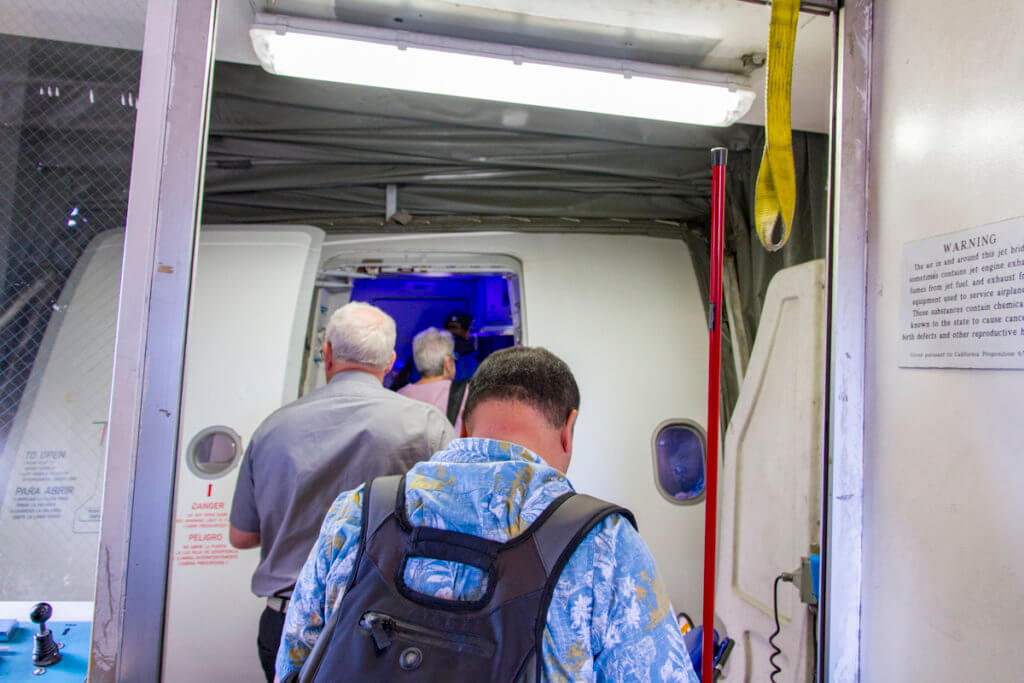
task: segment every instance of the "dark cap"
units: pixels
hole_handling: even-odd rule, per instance
[[[473,317],[467,313],[458,311],[448,314],[445,318],[443,327],[457,326],[461,329],[469,330],[470,327],[473,321]]]

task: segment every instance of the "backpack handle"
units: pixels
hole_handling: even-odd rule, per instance
[[[428,606],[454,611],[469,611],[478,610],[486,606],[492,598],[497,580],[495,561],[502,544],[467,534],[425,527],[415,527],[410,535],[410,540],[398,568],[394,583],[400,594],[411,601]],[[477,600],[453,600],[429,595],[411,588],[405,583],[404,576],[408,561],[415,558],[434,559],[457,563],[477,568],[487,576],[485,594]]]

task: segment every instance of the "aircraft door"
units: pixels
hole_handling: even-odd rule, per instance
[[[773,639],[781,653],[775,659],[782,672],[770,680],[772,647],[768,640],[774,630],[773,587],[777,576],[801,567],[801,558],[815,553],[820,537],[820,507],[824,380],[825,262],[819,259],[777,272],[768,289],[757,336],[735,410],[725,438],[722,478],[716,611],[737,646],[725,670],[725,681],[813,682],[815,614],[801,601],[798,587],[781,581],[778,587],[780,634]]]
[[[228,518],[240,460],[249,437],[266,415],[298,396],[304,342],[323,234],[317,229],[291,226],[202,230],[190,314],[182,405],[180,446],[166,612],[163,671],[163,681],[257,681],[263,678],[256,652],[257,622],[266,602],[250,593],[250,579],[259,559],[259,550],[237,551],[228,543]]]

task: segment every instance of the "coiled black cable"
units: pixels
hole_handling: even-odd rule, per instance
[[[777,683],[775,676],[782,671],[781,667],[775,662],[776,657],[782,654],[781,649],[775,644],[774,639],[781,633],[781,627],[778,612],[778,586],[781,581],[793,582],[793,575],[788,573],[783,573],[775,578],[773,589],[773,615],[775,626],[775,630],[769,637],[768,641],[773,651],[769,658],[769,662],[772,668],[770,675],[770,682]]]

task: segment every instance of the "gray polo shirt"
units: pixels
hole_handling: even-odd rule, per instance
[[[374,477],[405,472],[415,463],[427,459],[455,437],[447,418],[433,406],[401,396],[383,387],[376,378],[364,372],[352,371],[337,373],[327,385],[272,413],[257,429],[250,442],[241,465],[230,517],[231,524],[241,531],[261,533],[261,561],[252,578],[252,592],[266,597],[292,587],[315,541],[327,510],[341,492],[349,490]]]

